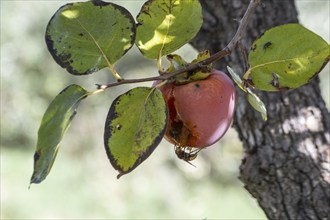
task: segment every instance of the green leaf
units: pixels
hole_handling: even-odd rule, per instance
[[[253,44],[249,56],[250,69],[245,74],[242,78],[247,79],[251,78],[253,86],[258,89],[268,91],[276,91],[297,88],[309,82],[315,75],[319,73],[328,62],[330,58],[330,45],[319,36],[309,30],[298,24],[286,24],[271,29],[267,31],[258,39]]]
[[[197,54],[197,58],[192,61],[191,63],[196,63],[204,60],[210,57],[211,55],[209,50],[204,50],[206,51],[201,51]],[[212,63],[211,63],[207,65],[207,67],[212,68]]]
[[[243,86],[243,82],[239,75],[234,71],[231,67],[227,66],[228,71],[230,74],[233,80],[238,86],[242,91],[246,93],[246,96],[248,101],[253,108],[261,114],[264,121],[267,121],[267,110],[264,104],[260,99],[250,88],[246,88]]]
[[[173,82],[177,85],[183,85],[197,80],[201,80],[205,79],[209,76],[212,69],[211,63],[210,65],[205,65],[192,71],[184,72],[177,75],[173,77]],[[170,65],[166,72],[170,73],[176,70],[182,69],[183,68],[191,64],[204,60],[209,57],[210,57],[209,51],[203,51],[198,54],[196,59],[190,62],[192,63],[187,63],[180,55],[174,54],[170,54],[166,56],[167,60],[169,61]]]
[[[90,1],[84,2],[70,3],[63,6],[54,14],[48,24],[45,37],[48,49],[55,60],[61,67],[65,68],[70,74],[81,75],[90,74],[110,65],[112,65],[118,60],[133,46],[135,38],[135,23],[134,19],[126,9],[113,3],[108,3],[101,1]]]
[[[167,106],[162,94],[158,89],[145,87],[137,87],[116,98],[110,107],[105,126],[104,141],[107,154],[112,165],[115,169],[119,171],[117,178],[133,170],[149,156],[160,142],[165,132],[167,125]]]
[[[245,87],[243,85],[242,79],[240,77],[231,67],[227,66],[227,69],[231,76],[233,80],[239,87],[242,91],[247,92]]]
[[[168,72],[172,72],[172,71],[180,69],[184,67],[188,64],[180,55],[174,54],[169,54],[171,55],[167,55],[166,59],[170,62],[170,66],[167,70]]]
[[[50,171],[56,157],[58,150],[60,141],[61,141],[70,124],[76,113],[76,110],[81,100],[87,96],[88,92],[81,87],[77,85],[70,85],[57,95],[48,107],[42,119],[38,133],[38,138],[36,150],[34,156],[34,170],[31,179],[30,183],[39,183],[44,180]]]
[[[264,104],[256,94],[252,92],[250,88],[248,88],[246,89],[247,93],[247,99],[251,106],[257,111],[261,114],[264,121],[267,121],[267,112],[266,108]]]
[[[199,31],[203,21],[202,14],[202,9],[198,0],[148,0],[142,7],[137,19],[138,23],[135,43],[146,58],[158,59],[161,57],[171,53],[178,49],[191,40]]]

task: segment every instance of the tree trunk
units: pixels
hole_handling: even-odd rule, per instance
[[[238,93],[237,106],[233,125],[243,143],[245,154],[240,167],[240,180],[245,184],[245,188],[255,197],[269,219],[329,219],[330,207],[330,164],[329,160],[330,148],[330,115],[321,96],[318,77],[307,85],[291,91],[274,93],[258,92],[258,94],[265,104],[268,111],[268,121],[264,122],[261,117],[246,101],[244,94],[237,89]],[[238,26],[236,20],[242,17],[250,0],[201,0],[204,16],[204,24],[198,36],[193,40],[192,45],[199,50],[209,49],[213,53],[225,47],[234,35]],[[266,0],[258,7],[249,23],[247,31],[242,42],[248,48],[251,43],[266,30],[274,26],[287,23],[297,23],[297,12],[293,0],[280,1],[276,0]],[[241,53],[237,49],[229,56],[217,63],[216,67],[226,71],[227,64],[235,69],[237,73],[243,73],[243,65]]]

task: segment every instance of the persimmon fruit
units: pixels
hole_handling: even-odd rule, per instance
[[[159,88],[163,94],[167,103],[169,114],[167,131],[166,129],[165,137],[169,142],[182,147],[197,148],[205,148],[217,142],[226,132],[231,124],[234,112],[236,99],[235,87],[231,79],[224,73],[218,70],[213,69],[210,74],[206,79],[193,81],[182,85],[178,85],[174,82],[168,83]],[[153,83],[158,84],[159,82]]]

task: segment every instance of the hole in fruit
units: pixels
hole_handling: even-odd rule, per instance
[[[196,132],[196,127],[198,126],[190,126],[186,124],[182,121],[180,119],[176,119],[170,124],[168,133],[171,138],[173,142],[180,146],[191,147],[195,147],[195,145],[198,139],[199,139],[199,135]]]
[[[173,121],[171,124],[171,128],[169,132],[169,135],[178,142],[179,142],[180,138],[182,133],[183,123],[182,121]]]
[[[200,88],[200,84],[196,83],[195,82],[195,87],[198,88]]]

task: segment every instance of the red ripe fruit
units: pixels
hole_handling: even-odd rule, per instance
[[[169,111],[169,120],[167,129],[164,137],[170,142],[176,145],[183,147],[205,148],[217,142],[226,132],[231,124],[235,107],[236,94],[234,86],[231,79],[224,73],[214,69],[206,79],[194,81],[183,85],[175,85],[175,83],[171,83],[164,85],[159,88],[162,92],[166,100]]]

